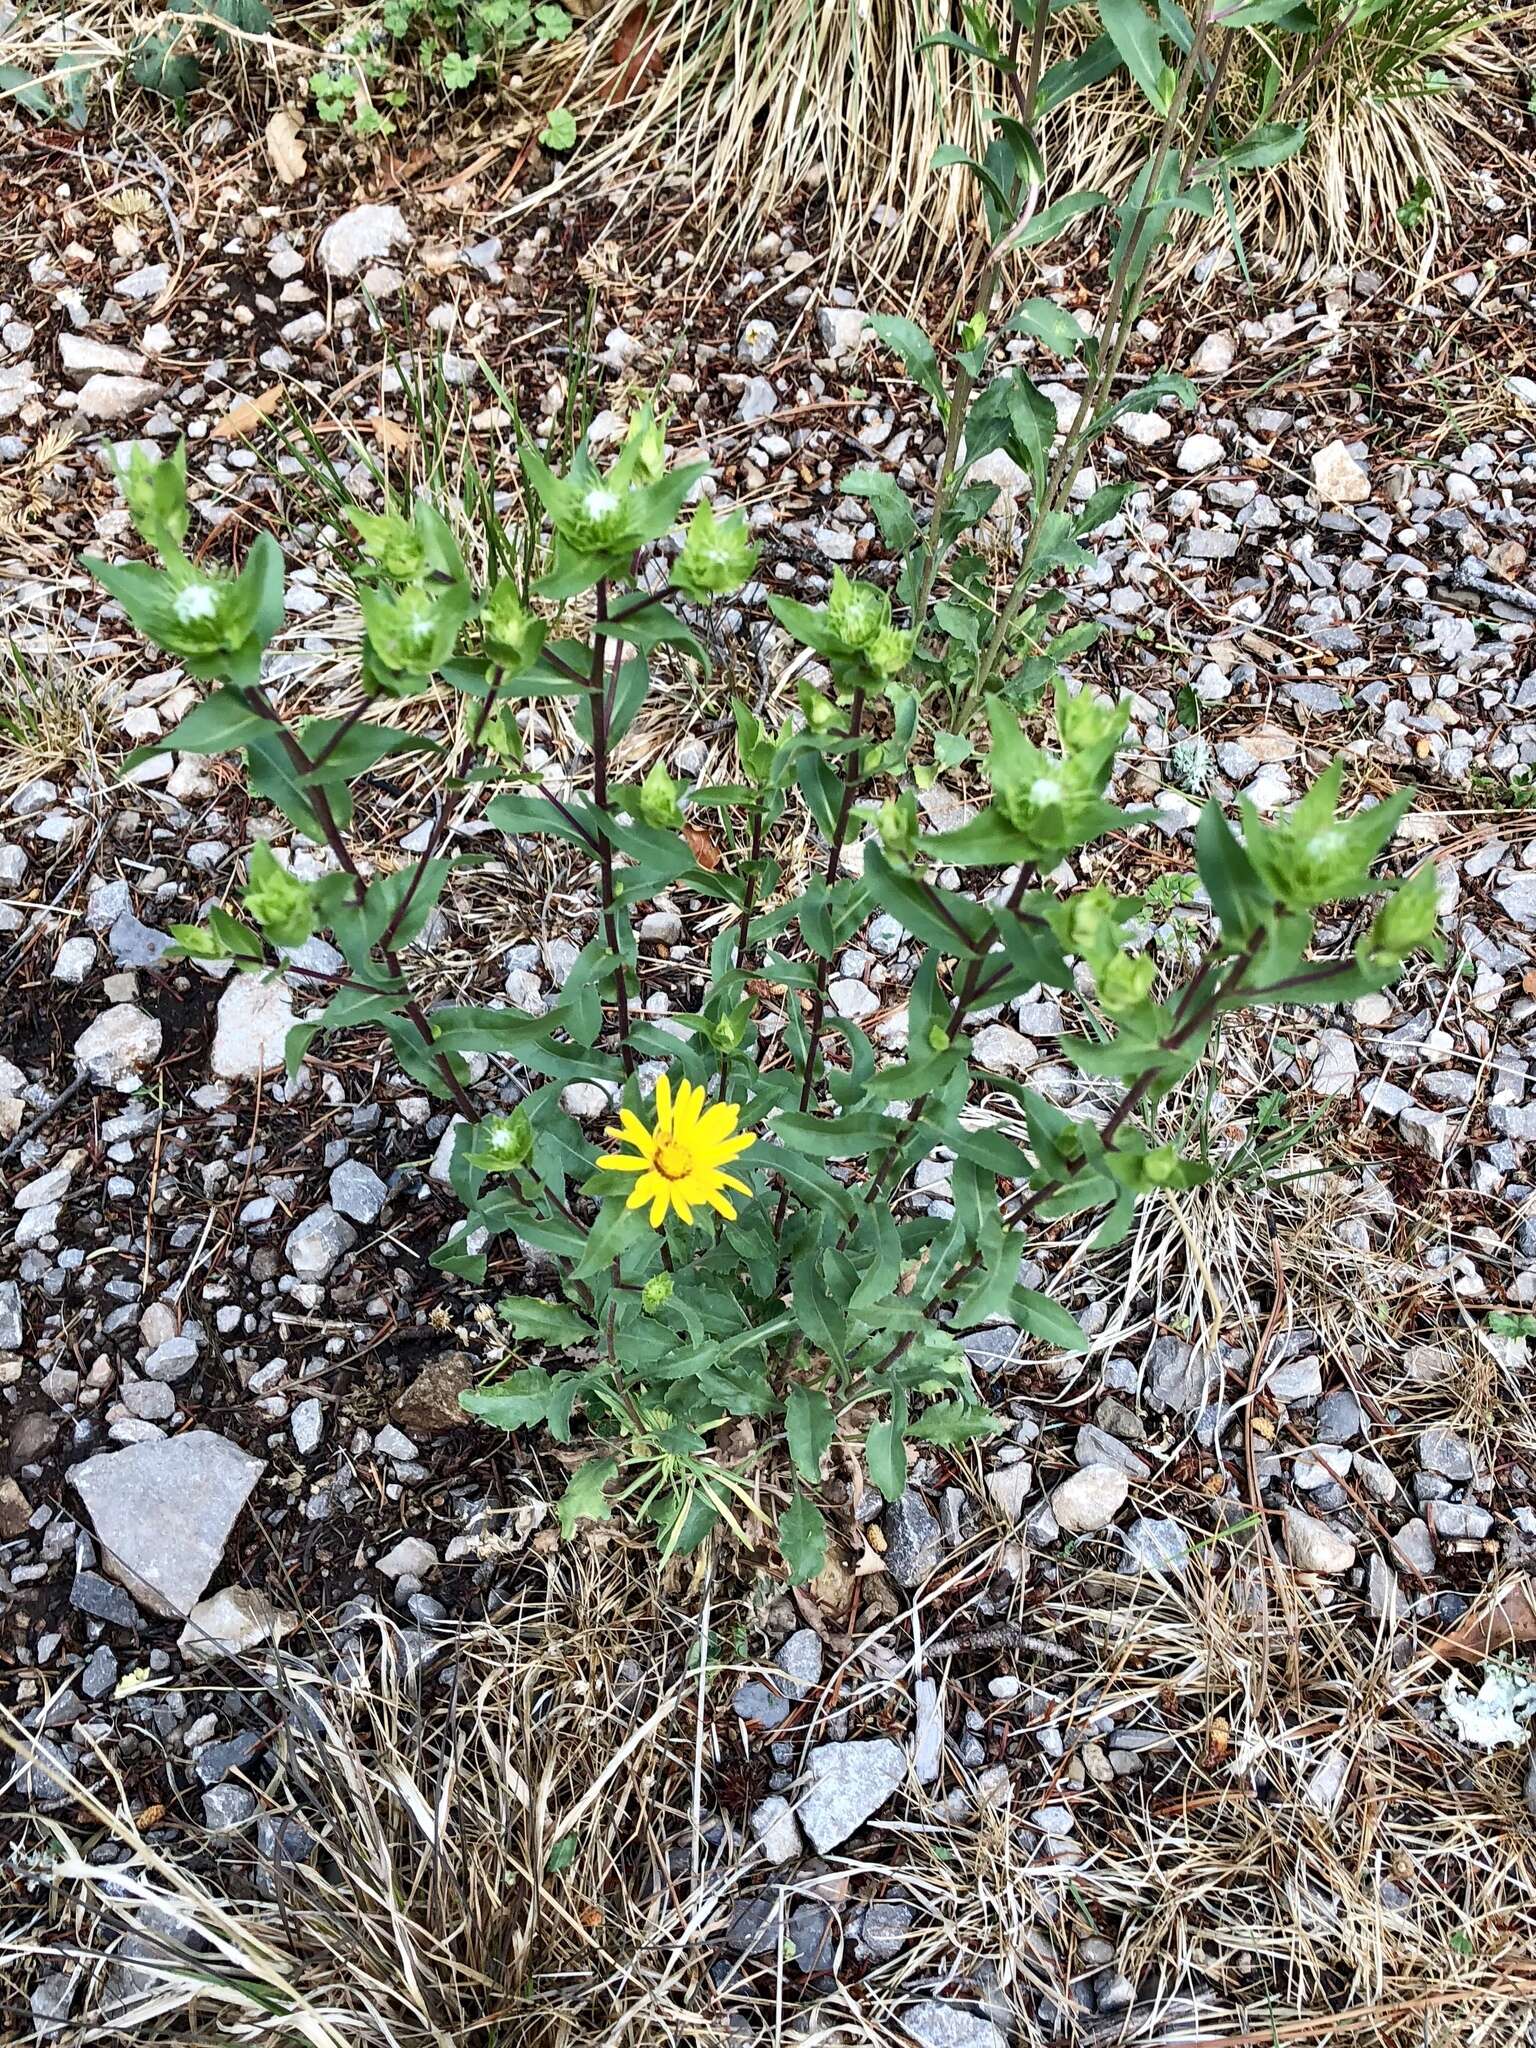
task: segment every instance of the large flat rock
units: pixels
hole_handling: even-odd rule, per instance
[[[85,1460],[70,1473],[102,1550],[103,1568],[147,1610],[169,1618],[185,1618],[197,1603],[221,1561],[228,1538],[263,1468],[262,1462],[210,1430],[193,1430],[172,1438],[150,1440]]]

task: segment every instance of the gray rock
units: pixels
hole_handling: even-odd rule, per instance
[[[216,1433],[200,1428],[172,1438],[157,1438],[88,1459],[71,1470],[70,1481],[81,1498],[102,1551],[106,1569],[142,1606],[159,1615],[182,1619],[192,1611],[221,1561],[228,1538],[264,1465]]]
[[[56,1971],[43,1976],[34,1986],[30,1995],[30,2009],[39,2040],[49,2038],[61,2030],[68,2017],[80,1980],[80,1971]]]
[[[376,1569],[385,1576],[395,1580],[406,1575],[419,1579],[436,1569],[439,1561],[435,1547],[419,1537],[405,1536],[376,1560]]]
[[[1421,1518],[1414,1518],[1404,1524],[1389,1540],[1395,1561],[1405,1570],[1427,1579],[1433,1575],[1436,1561],[1435,1545],[1427,1524]]]
[[[1008,2048],[1007,2038],[994,2023],[968,2008],[948,2001],[926,2000],[906,2008],[900,2015],[900,2023],[920,2048]]]
[[[1129,1477],[1120,1466],[1098,1464],[1084,1467],[1060,1482],[1050,1495],[1051,1509],[1060,1530],[1069,1535],[1088,1534],[1107,1526],[1124,1503],[1129,1491]]]
[[[871,332],[866,314],[862,309],[827,306],[818,310],[816,321],[818,336],[825,353],[835,360],[856,352],[866,334]]]
[[[942,1554],[942,1535],[939,1524],[916,1491],[908,1487],[897,1501],[887,1506],[881,1521],[886,1543],[884,1561],[887,1571],[903,1588],[915,1588],[936,1568]]]
[[[861,1960],[888,1960],[902,1953],[908,1943],[914,1919],[913,1908],[896,1901],[876,1901],[866,1908],[859,1924],[856,1948]]]
[[[1182,1526],[1172,1519],[1163,1517],[1139,1517],[1121,1534],[1132,1567],[1159,1576],[1179,1574],[1186,1569],[1189,1558],[1188,1538]]]
[[[737,409],[737,416],[742,422],[751,423],[770,416],[777,408],[779,402],[777,393],[772,383],[758,375],[748,381]]]
[[[264,1738],[254,1730],[246,1729],[227,1739],[209,1743],[197,1753],[193,1768],[200,1783],[209,1787],[222,1783],[232,1772],[244,1769],[260,1752]]]
[[[828,1743],[810,1751],[805,1763],[809,1787],[797,1804],[799,1822],[818,1854],[827,1854],[882,1808],[906,1778],[906,1761],[900,1746],[884,1737],[867,1740]]]
[[[795,1860],[801,1853],[804,1846],[797,1821],[788,1800],[780,1795],[773,1795],[762,1802],[750,1816],[750,1828],[768,1863],[778,1865]]]
[[[766,1730],[777,1728],[820,1681],[824,1657],[823,1644],[815,1631],[807,1627],[794,1632],[781,1646],[765,1678],[751,1677],[737,1687],[733,1700],[734,1709],[740,1718],[753,1721]]]
[[[175,1383],[185,1378],[194,1369],[199,1354],[197,1342],[188,1335],[176,1335],[155,1346],[144,1361],[142,1370],[148,1379],[165,1383]]]
[[[807,1975],[823,1973],[832,1967],[836,1949],[836,1935],[831,1913],[826,1907],[810,1901],[803,1901],[792,1910],[786,1928],[786,1951],[797,1970]]]
[[[108,933],[108,945],[116,967],[125,970],[149,970],[158,966],[174,943],[172,936],[143,923],[132,913],[131,908],[125,908],[112,919]]]
[[[310,1397],[299,1403],[290,1417],[290,1432],[299,1455],[306,1456],[318,1448],[324,1433],[324,1410],[318,1398]]]
[[[203,1794],[204,1825],[212,1832],[227,1832],[247,1824],[256,1811],[257,1802],[255,1794],[244,1786],[221,1784],[213,1787]]]
[[[124,1002],[108,1009],[80,1034],[73,1047],[73,1058],[93,1083],[127,1093],[137,1087],[145,1069],[160,1055],[163,1032],[158,1021],[135,1006]]]
[[[1466,1482],[1475,1476],[1475,1466],[1470,1448],[1463,1438],[1446,1426],[1432,1425],[1421,1432],[1418,1441],[1419,1462],[1423,1469],[1457,1482]]]
[[[81,1689],[89,1699],[99,1700],[111,1693],[118,1680],[119,1668],[116,1656],[106,1643],[97,1646],[85,1666],[80,1679]]]
[[[1451,1540],[1481,1541],[1491,1534],[1495,1520],[1488,1510],[1470,1502],[1442,1501],[1433,1508],[1433,1527],[1436,1537]]]
[[[408,246],[414,238],[397,206],[371,203],[357,206],[330,224],[322,234],[318,248],[318,259],[323,270],[332,278],[345,279],[355,276],[369,264],[389,257],[397,247]]]
[[[1159,1336],[1148,1346],[1144,1366],[1148,1401],[1157,1410],[1187,1415],[1197,1414],[1207,1398],[1206,1366],[1183,1340],[1170,1336]]]
[[[279,1642],[295,1623],[295,1615],[277,1609],[261,1590],[235,1586],[224,1588],[195,1604],[177,1643],[188,1664],[212,1663],[223,1657],[241,1656],[269,1642]]]
[[[100,341],[67,331],[59,335],[58,344],[61,367],[68,378],[77,384],[96,374],[133,377],[141,375],[146,367],[146,359],[139,351]]]
[[[333,1209],[326,1205],[305,1218],[289,1233],[284,1249],[289,1263],[298,1276],[305,1279],[320,1280],[328,1277],[341,1257],[356,1244],[357,1234],[353,1227]]]
[[[24,1325],[19,1287],[15,1281],[0,1282],[0,1352],[13,1353],[21,1350],[24,1340]]]
[[[1079,1429],[1074,1448],[1079,1466],[1102,1464],[1119,1466],[1132,1479],[1143,1481],[1151,1477],[1151,1466],[1116,1437],[1093,1424],[1082,1424]]]
[[[332,1205],[339,1214],[366,1226],[377,1220],[387,1198],[387,1185],[369,1166],[355,1159],[347,1159],[338,1164],[329,1177],[329,1191]]]
[[[1325,1395],[1318,1406],[1316,1424],[1319,1436],[1323,1440],[1342,1445],[1350,1443],[1364,1428],[1364,1416],[1358,1400],[1352,1392],[1345,1388]]]
[[[141,1622],[141,1617],[135,1604],[126,1592],[94,1571],[82,1570],[76,1574],[71,1588],[70,1603],[76,1610],[114,1626],[137,1631]]]

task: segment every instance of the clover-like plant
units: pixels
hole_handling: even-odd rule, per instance
[[[92,566],[141,631],[212,689],[154,751],[243,754],[252,790],[287,821],[288,853],[255,845],[240,916],[221,904],[176,934],[186,956],[287,975],[317,999],[287,1046],[295,1070],[318,1035],[369,1026],[385,1033],[401,1070],[457,1112],[450,1178],[465,1215],[435,1258],[469,1285],[519,1275],[500,1306],[515,1367],[464,1402],[486,1421],[589,1446],[559,1507],[563,1527],[628,1503],[670,1552],[694,1545],[722,1520],[749,1538],[770,1514],[793,1578],[813,1576],[824,1558],[823,1466],[836,1443],[859,1455],[887,1499],[901,1494],[911,1442],[960,1443],[997,1426],[973,1385],[960,1337],[999,1318],[1062,1350],[1084,1343],[1066,1311],[1020,1278],[1036,1226],[1100,1212],[1100,1244],[1124,1232],[1142,1194],[1197,1185],[1213,1168],[1160,1133],[1156,1113],[1241,1008],[1341,1001],[1385,987],[1436,932],[1433,870],[1397,884],[1375,876],[1407,797],[1342,810],[1338,765],[1279,820],[1205,806],[1193,852],[1211,918],[1203,950],[1150,948],[1142,900],[1078,880],[1089,847],[1138,828],[1112,795],[1129,709],[1063,672],[1092,635],[1052,626],[1089,536],[1121,508],[1124,486],[1071,495],[1088,449],[1125,409],[1188,393],[1174,377],[1124,389],[1123,360],[1148,261],[1182,211],[1210,212],[1227,177],[1282,150],[1285,136],[1216,133],[1223,39],[1276,15],[1267,4],[1153,18],[1120,0],[1088,58],[1045,69],[1047,5],[1014,0],[1015,34],[975,48],[999,81],[997,140],[980,165],[994,242],[952,354],[906,319],[875,322],[937,411],[945,448],[930,496],[915,503],[884,473],[843,479],[869,497],[894,558],[887,578],[833,576],[821,603],[769,596],[778,625],[807,652],[794,711],[777,726],[737,700],[730,779],[683,789],[657,758],[624,783],[615,762],[650,689],[652,659],[706,666],[693,612],[750,585],[756,555],[744,516],[710,502],[702,466],[669,467],[663,422],[642,410],[610,464],[584,445],[562,475],[528,442],[523,471],[542,514],[531,575],[478,582],[439,512],[351,510],[363,638],[353,707],[325,719],[283,709],[262,657],[282,621],[282,562],[270,537],[255,541],[237,578],[188,560],[184,461],[129,462],[121,476],[133,523],[162,565]],[[542,835],[591,865],[595,893],[587,941],[543,1014],[495,1004],[427,1004],[411,956],[465,853],[451,827],[479,806],[512,864]],[[998,306],[1005,257],[1105,203],[1085,193],[1039,212],[1038,116],[1114,61],[1128,61],[1163,116],[1152,160],[1110,222],[1106,302],[1092,333],[1045,298]],[[1007,1120],[974,1107],[976,1021],[1043,987],[1079,997],[1085,1026],[1062,1050],[1098,1088],[1072,1112],[1017,1079],[984,1075]],[[425,846],[407,867],[372,866],[353,843],[354,785],[405,759],[441,784]],[[665,890],[712,921],[688,1010],[657,1017],[640,1001],[635,913]],[[899,925],[909,970],[900,1017],[876,1038],[828,1005],[834,964],[877,909]],[[1020,464],[1032,491],[1021,549],[999,591],[972,541],[996,494],[970,471],[998,448]],[[526,765],[528,718],[552,698],[566,700],[583,754],[574,777]],[[1081,401],[1070,427],[1002,343],[1012,333],[1069,360]],[[979,744],[968,822],[926,831],[916,793]],[[1317,912],[1357,904],[1351,949],[1315,957]],[[823,847],[815,873],[793,884],[780,861],[809,816]],[[439,729],[390,722],[400,700],[431,700]],[[915,1169],[937,1159],[945,1185],[912,1199]],[[497,534],[493,562],[522,555]]]

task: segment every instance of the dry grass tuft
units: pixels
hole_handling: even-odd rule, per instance
[[[649,1558],[616,1544],[560,1552],[502,1618],[440,1639],[423,1663],[421,1642],[379,1615],[327,1676],[291,1657],[264,1680],[255,1703],[272,1728],[275,1768],[262,1811],[317,1838],[314,1856],[297,1864],[258,1859],[249,1832],[213,1838],[135,1818],[120,1785],[94,1794],[76,1787],[70,1817],[38,1820],[30,1847],[47,1876],[27,1928],[0,1945],[0,1980],[23,2011],[29,1977],[68,1964],[81,1972],[72,2039],[267,2044],[388,2044],[388,2048],[551,2048],[577,2039],[659,2047],[717,2040],[694,1945],[657,1937],[678,1888],[674,1845],[689,1838],[697,1685],[685,1668],[696,1634],[666,1604]]]

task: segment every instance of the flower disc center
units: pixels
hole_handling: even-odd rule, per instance
[[[692,1155],[685,1147],[670,1139],[658,1144],[654,1157],[655,1170],[668,1180],[679,1180],[687,1177],[693,1167]]]

